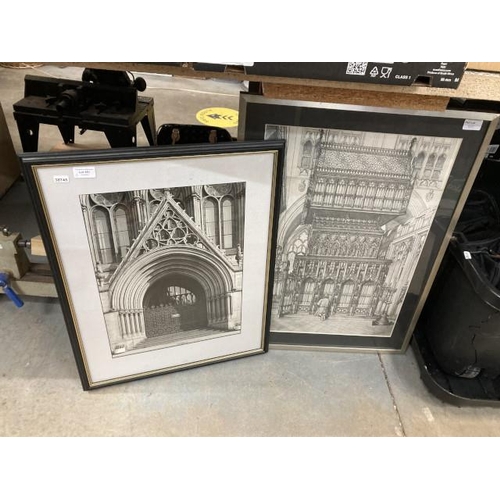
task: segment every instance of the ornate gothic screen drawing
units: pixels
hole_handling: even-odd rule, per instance
[[[285,174],[287,181],[279,228],[278,249],[274,283],[272,331],[289,332],[390,337],[403,302],[461,143],[459,138],[436,137],[351,131],[346,130],[266,125],[265,139],[286,138]]]
[[[406,348],[463,204],[476,174],[497,117],[482,113],[452,112],[435,113],[271,99],[251,94],[241,94],[239,140],[286,140],[285,157],[273,287],[271,321],[271,345],[287,347],[347,348],[402,350]]]

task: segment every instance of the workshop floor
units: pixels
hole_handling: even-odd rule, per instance
[[[389,354],[280,350],[272,349],[267,354],[175,373],[86,392],[82,391],[58,299],[26,298],[24,307],[17,310],[5,296],[0,296],[0,436],[500,436],[500,408],[478,407],[459,408],[445,403],[430,394],[420,378],[420,372],[412,348],[403,354]],[[238,108],[238,92],[244,88],[240,83],[210,80],[190,80],[167,76],[143,75],[149,85],[144,95],[154,96],[157,126],[166,123],[196,123],[196,111],[211,106]],[[82,70],[47,67],[28,69],[12,69],[0,67],[0,102],[4,110],[16,150],[21,153],[20,141],[12,114],[12,105],[23,96],[23,79],[25,74],[45,75],[79,79]],[[19,180],[0,201],[0,222],[29,239],[39,233],[24,181]],[[46,151],[62,143],[56,127],[41,127],[39,149]],[[89,132],[76,140],[80,143],[107,145],[100,134]],[[139,143],[146,145],[144,136],[140,134]],[[234,126],[229,132],[237,135]]]

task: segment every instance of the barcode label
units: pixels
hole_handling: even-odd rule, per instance
[[[466,119],[464,122],[463,126],[463,130],[476,131],[482,130],[481,129],[483,121],[482,120],[478,120]]]
[[[368,62],[348,62],[347,65],[346,74],[349,75],[365,75],[367,70]]]
[[[75,178],[95,178],[96,176],[95,167],[74,167],[73,169],[73,173]]]
[[[487,150],[487,154],[494,154],[498,151],[499,147],[499,145],[497,144],[492,144],[488,146]]]

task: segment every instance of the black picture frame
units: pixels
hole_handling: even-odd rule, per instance
[[[268,282],[272,279],[284,146],[284,141],[251,142],[117,149],[90,151],[21,154],[20,160],[52,271],[83,389],[88,390],[151,376],[267,352],[269,343],[270,293]]]
[[[282,202],[278,233],[270,343],[271,347],[316,349],[402,352],[406,349],[461,210],[477,173],[498,120],[498,115],[455,111],[431,112],[273,99],[242,92],[240,99],[239,140],[286,139]],[[405,262],[399,268],[404,278],[398,281],[396,263],[397,238],[434,209],[434,214],[426,223],[426,233],[412,229],[415,240],[407,239]],[[361,251],[356,248],[373,243],[374,255]],[[398,199],[398,188],[406,193]],[[379,190],[384,190],[382,196],[377,200]],[[366,193],[372,188],[371,200]]]

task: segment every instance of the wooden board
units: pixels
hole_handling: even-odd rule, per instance
[[[467,63],[467,69],[472,70],[476,70],[490,72],[500,72],[500,62],[471,62]]]
[[[36,236],[31,239],[31,253],[32,255],[41,256],[46,256],[46,253],[44,245],[41,236]]]
[[[280,99],[302,100],[318,102],[323,102],[369,106],[384,107],[403,109],[434,111],[444,111],[448,105],[449,98],[445,96],[436,96],[399,94],[376,91],[366,91],[342,89],[319,87],[312,87],[301,85],[289,85],[283,84],[263,83],[263,93],[266,97]]]

